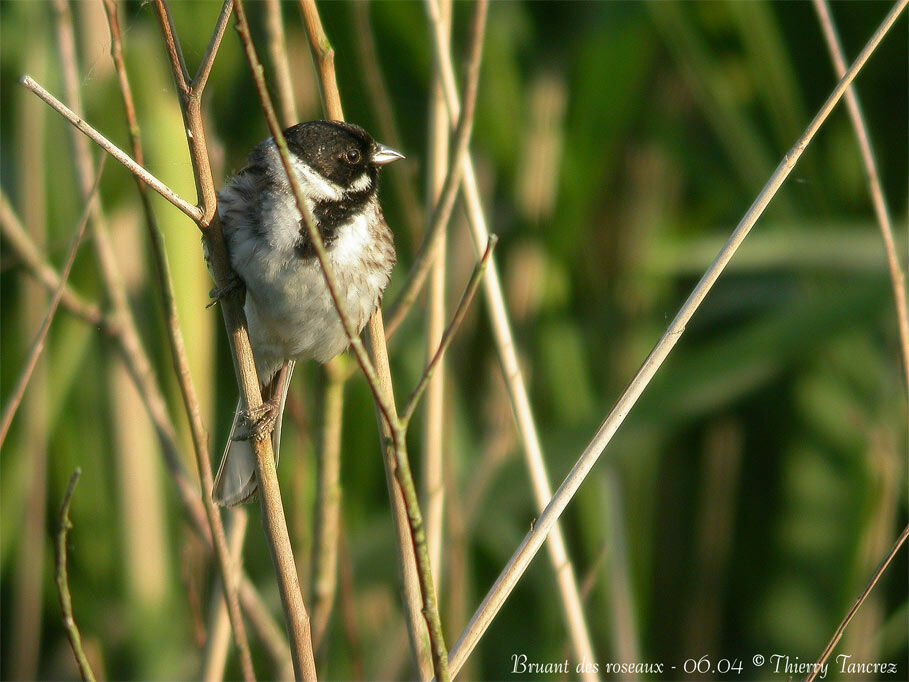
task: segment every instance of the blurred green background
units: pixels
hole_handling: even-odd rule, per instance
[[[907,519],[907,406],[892,293],[853,132],[843,106],[830,117],[562,518],[599,662],[664,662],[668,672],[653,678],[678,679],[686,658],[740,659],[745,671],[716,678],[786,679],[750,665],[755,653],[814,660]],[[497,257],[554,488],[561,480],[725,239],[836,82],[811,3],[494,3],[490,11],[472,148],[491,230],[501,236]],[[84,470],[71,510],[70,577],[75,613],[97,672],[112,679],[193,679],[198,667],[213,568],[183,520],[143,406],[108,339],[61,309],[0,459],[0,672],[3,678],[67,679],[78,676],[63,632],[53,575],[52,537],[65,484],[76,465]],[[445,460],[449,482],[444,565],[438,581],[448,644],[452,644],[537,514],[480,296],[448,356]],[[335,611],[318,667],[325,679],[410,677],[409,656],[401,622],[392,530],[370,394],[359,376],[347,383],[342,453],[345,589],[355,635]],[[81,210],[67,123],[16,83],[25,72],[59,96],[63,91],[51,3],[0,1],[0,172],[3,191],[50,261],[60,267]],[[319,4],[336,59],[345,114],[379,136],[377,114],[364,82],[363,20],[373,25],[379,65],[408,160],[385,173],[382,205],[396,235],[400,263],[385,301],[393,301],[419,240],[420,219],[401,197],[425,195],[427,107],[432,60],[424,8],[418,2],[332,3]],[[220,314],[204,310],[210,285],[194,224],[156,195],[153,206],[167,241],[187,346],[214,456],[219,455],[237,397]],[[132,1],[121,6],[124,43],[149,169],[190,201],[195,191],[174,89],[152,4]],[[137,193],[127,171],[108,160],[100,193],[142,337],[167,395],[189,471],[196,471],[170,360]],[[535,561],[461,674],[464,679],[512,679],[513,653],[540,663],[571,656],[546,552]],[[903,15],[857,80],[903,260],[907,243],[907,20]],[[243,164],[246,152],[268,134],[231,21],[206,92],[205,111],[217,185]],[[312,430],[318,426],[320,371],[311,362],[298,369],[279,473],[300,568],[306,584],[315,480]],[[860,661],[896,663],[895,679],[907,679],[907,563],[905,547],[836,649]],[[128,144],[101,2],[73,2],[85,118],[124,149]],[[0,396],[9,396],[49,300],[7,246],[2,246]],[[296,2],[283,7],[300,118],[320,118],[318,94]],[[423,308],[409,317],[390,348],[398,397],[405,400],[424,363]],[[174,18],[191,70],[204,52],[220,3],[173,2]],[[832,7],[849,59],[857,54],[891,5],[857,1]],[[279,618],[280,605],[256,507],[251,507],[244,565]],[[450,228],[450,306],[455,304],[475,258],[460,208]],[[71,278],[74,289],[105,305],[92,245],[85,241]],[[470,6],[455,4],[454,46],[462,48]],[[262,4],[248,6],[267,71]],[[276,673],[254,637],[253,657],[261,679]],[[419,471],[419,423],[416,419],[411,452]],[[232,656],[227,675],[241,674]]]

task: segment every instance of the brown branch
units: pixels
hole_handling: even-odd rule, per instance
[[[234,563],[231,559],[220,514],[208,492],[213,488],[213,478],[208,452],[208,435],[202,420],[199,404],[189,367],[163,235],[158,227],[146,186],[138,176],[134,176],[142,203],[145,221],[155,261],[162,306],[164,310],[172,361],[189,425],[202,489],[202,499],[213,543],[214,552],[222,579],[221,586],[244,678],[248,682],[255,679],[249,646],[236,592],[237,580],[234,574]],[[104,0],[112,44],[111,51],[118,77],[134,157],[141,163],[143,155],[138,122],[128,77],[122,55],[122,43],[116,6],[112,0]],[[203,87],[230,12],[226,3],[214,33],[197,82],[199,90]]]
[[[182,52],[170,11],[165,0],[157,0],[156,7],[163,36],[173,74],[181,99],[190,94],[189,73]]]
[[[224,0],[215,27],[196,74],[193,79],[191,86],[191,93],[196,98],[200,98],[206,84],[230,17],[233,7],[233,0]]]
[[[21,84],[38,96],[70,122],[73,126],[87,136],[134,174],[138,176],[163,197],[195,221],[203,215],[198,207],[191,204],[177,194],[121,150],[36,82],[28,75],[24,75],[20,80]]]
[[[291,636],[295,673],[307,679],[316,679],[309,618],[301,593],[281,501],[270,440],[266,438],[254,442],[256,454],[259,495],[262,506],[286,618]],[[286,146],[265,85],[262,67],[258,60],[251,38],[243,1],[237,0],[235,6],[236,26],[271,130],[297,197],[298,206],[306,206],[301,198],[295,175],[291,169]],[[222,305],[228,327],[232,330],[231,339],[234,344],[239,341],[245,345],[242,353],[235,352],[238,361],[251,362],[252,358],[242,313],[238,305],[231,306],[232,310]],[[261,402],[253,364],[239,372],[244,397],[255,401],[246,403],[249,409],[255,409]],[[312,229],[311,220],[306,220],[316,237],[313,241],[330,288],[331,282],[325,267],[325,250],[317,231]],[[335,303],[339,302],[335,290]],[[350,337],[350,329],[345,326]]]
[[[83,680],[94,682],[95,677],[82,645],[81,635],[73,615],[72,600],[68,582],[67,555],[67,544],[68,532],[73,527],[68,515],[75,487],[81,474],[81,468],[77,467],[71,477],[66,490],[59,515],[58,530],[55,536],[55,549],[56,553],[55,570],[55,579],[58,589],[65,630],[78,665]]]
[[[847,627],[863,603],[877,584],[899,550],[909,537],[909,524],[903,530],[887,554],[872,575],[871,579],[855,601],[840,623],[809,674],[804,678],[804,682],[813,682],[819,670],[821,670]]]
[[[106,156],[102,155],[98,163],[91,191],[71,243],[58,286],[53,295],[43,322],[32,345],[12,393],[6,404],[0,417],[0,447],[2,447],[15,414],[23,398],[26,388],[43,350],[47,335],[61,300],[90,216],[94,206]]]

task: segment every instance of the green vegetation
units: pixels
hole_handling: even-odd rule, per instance
[[[773,653],[813,662],[907,520],[907,401],[894,302],[883,248],[851,124],[842,103],[812,143],[560,520],[585,597],[585,613],[602,675],[607,662],[662,662],[666,670],[647,679],[682,679],[685,659],[741,660],[744,672],[715,678],[773,680]],[[472,147],[490,229],[501,237],[496,253],[553,487],[557,486],[765,182],[837,82],[811,3],[499,2],[491,4]],[[61,620],[54,577],[54,534],[66,484],[77,465],[83,471],[70,511],[69,578],[75,616],[96,675],[113,680],[197,678],[216,569],[184,518],[143,404],[110,338],[61,308],[0,457],[0,676],[67,679],[79,676]],[[449,648],[538,515],[481,294],[447,355],[445,468],[448,479],[442,573],[435,578]],[[345,386],[341,467],[343,531],[339,593],[316,664],[323,679],[410,678],[410,655],[401,614],[396,554],[371,396],[359,372]],[[60,268],[82,211],[68,124],[16,83],[25,72],[58,96],[64,92],[52,2],[0,2],[0,187],[50,263]],[[378,58],[410,168],[389,167],[381,198],[400,256],[386,303],[394,300],[421,239],[408,222],[399,183],[414,180],[416,197],[425,196],[427,105],[433,60],[424,7],[415,1],[369,4]],[[151,201],[166,242],[192,372],[216,462],[238,393],[220,313],[205,308],[211,286],[194,223],[155,194]],[[575,665],[549,559],[542,550],[460,675],[460,679],[575,678]],[[195,473],[189,432],[173,371],[138,194],[128,172],[109,158],[99,192],[134,315],[176,429],[185,467]],[[152,2],[121,6],[124,48],[149,170],[191,202],[195,192],[179,109]],[[909,48],[904,14],[856,80],[904,265],[907,249]],[[312,362],[298,365],[283,436],[279,480],[308,605],[322,373]],[[268,131],[231,21],[207,87],[204,106],[217,185],[229,176]],[[836,649],[856,661],[896,663],[895,680],[909,677],[907,555],[905,546]],[[129,148],[102,2],[73,2],[84,118],[122,148]],[[50,301],[4,239],[0,253],[0,395],[6,404]],[[319,7],[332,44],[346,117],[382,137],[358,54],[355,6],[327,1]],[[424,306],[420,302],[389,344],[399,407],[419,378],[425,361]],[[300,120],[321,117],[317,85],[296,2],[282,6]],[[282,628],[280,604],[257,505],[252,507],[242,563]],[[172,2],[187,64],[194,69],[206,47],[220,2]],[[832,8],[849,59],[857,54],[889,8],[889,3],[836,3]],[[475,258],[460,201],[449,229],[449,314],[458,300]],[[89,229],[69,281],[85,298],[109,308]],[[542,665],[570,658],[571,674],[512,675],[515,653]],[[247,6],[273,92],[261,3]],[[279,674],[250,627],[254,668],[261,680]],[[456,2],[453,45],[460,56],[471,9]],[[409,444],[416,477],[420,477],[420,414]],[[854,679],[833,658],[828,679]],[[241,676],[235,654],[229,655],[226,678]]]

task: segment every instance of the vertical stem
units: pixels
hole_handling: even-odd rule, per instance
[[[287,626],[296,677],[315,681],[316,676],[309,617],[302,597],[279,488],[271,439],[267,437],[251,442],[256,456],[258,491],[263,520],[276,574]],[[233,352],[235,367],[242,398],[250,411],[256,410],[263,403],[248,335],[245,316],[238,297],[235,293],[223,301],[221,307]],[[217,251],[211,262],[216,282],[226,282],[230,276],[230,267],[219,220],[215,219],[207,231],[209,247]],[[243,1],[237,0],[234,5],[238,31],[254,76],[261,78],[262,67],[254,53]]]
[[[377,414],[382,440],[382,455],[391,506],[397,544],[403,592],[405,615],[411,647],[421,680],[430,680],[433,676],[433,664],[431,658],[429,635],[423,612],[421,587],[416,559],[415,538],[412,534],[404,495],[397,476],[397,464],[392,432],[386,420]],[[377,310],[368,323],[368,342],[375,365],[380,386],[385,395],[392,395],[391,377],[385,340],[385,333],[381,310]]]
[[[411,517],[398,476],[397,452],[392,425],[397,418],[381,308],[374,313],[367,326],[370,351],[374,364],[376,401],[379,412],[378,419],[384,443],[382,450],[389,495],[391,500],[404,589],[405,614],[411,644],[421,679],[430,679],[432,674],[429,634],[426,629],[425,594],[422,589],[421,575],[415,558],[417,539],[411,528]],[[312,50],[319,74],[319,79],[326,116],[330,119],[344,120],[334,69],[334,52],[324,32],[314,0],[300,0]]]
[[[423,496],[426,512],[427,540],[431,565],[437,582],[441,582],[441,555],[445,489],[443,462],[444,424],[444,359],[428,384],[423,429]],[[449,124],[441,82],[436,68],[431,85],[428,178],[427,208],[425,214],[430,217],[439,198],[447,175]],[[426,355],[428,364],[440,343],[445,325],[445,316],[447,242],[446,231],[443,227],[433,258],[433,267],[429,284],[427,321]],[[451,0],[440,0],[440,15],[446,33],[450,35],[451,21]]]
[[[222,579],[220,583],[244,678],[248,682],[255,679],[250,650],[237,595],[237,580],[234,567],[237,563],[231,559],[220,514],[209,493],[214,483],[208,453],[208,434],[203,423],[198,399],[192,378],[177,309],[175,293],[163,235],[157,224],[146,185],[134,175],[142,204],[146,226],[154,257],[162,306],[164,313],[172,362],[191,432],[193,447],[202,487],[202,499],[213,543],[214,552]],[[131,89],[122,55],[122,43],[117,9],[112,0],[104,0],[112,42],[111,52],[118,75],[121,94],[134,157],[139,164],[143,164],[143,153],[138,122]],[[162,17],[170,31],[172,28],[169,17]]]
[[[484,282],[487,304],[506,385],[509,391],[538,508],[542,510],[553,495],[526,387],[520,367],[496,264],[490,261]],[[576,657],[590,661],[595,660],[572,565],[568,557],[560,527],[556,524],[547,543]],[[452,122],[456,121],[460,113],[448,42],[441,28],[436,0],[426,0],[447,105]],[[481,254],[489,235],[483,212],[471,158],[466,154],[463,163],[462,189],[468,208],[468,215],[476,251]],[[592,672],[582,672],[584,679],[592,679],[596,677]]]

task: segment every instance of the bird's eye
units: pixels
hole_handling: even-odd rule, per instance
[[[348,150],[344,156],[344,158],[349,164],[354,165],[360,162],[361,156],[360,151],[356,149]]]

